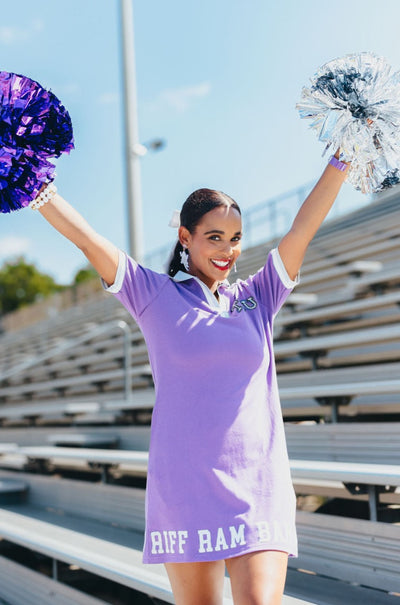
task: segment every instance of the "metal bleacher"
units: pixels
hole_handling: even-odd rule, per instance
[[[323,226],[308,250],[299,285],[275,320],[275,348],[279,385],[293,479],[298,499],[299,559],[290,559],[284,605],[400,603],[400,331],[399,327],[400,273],[396,271],[400,260],[400,192],[393,188],[366,207]],[[149,602],[174,602],[163,567],[141,565],[144,519],[144,490],[154,389],[145,343],[134,321],[112,296],[100,292],[96,298],[29,327],[0,335],[0,537],[0,597],[12,605],[26,604],[28,591],[33,605],[49,603],[114,603],[108,592],[87,589],[90,576],[128,590],[121,602],[135,602],[132,594],[148,595]],[[273,241],[243,251],[237,277],[244,278],[264,264],[266,251],[277,243]],[[50,560],[50,571],[43,573],[13,559],[13,545]],[[225,603],[232,603],[228,578],[225,587]]]
[[[25,469],[33,466],[44,471],[54,468],[60,469],[63,465],[70,469],[74,466],[81,471],[96,469],[101,471],[101,479],[103,483],[109,482],[112,475],[109,471],[137,476],[146,476],[148,465],[148,451],[128,450],[115,450],[85,447],[32,446],[22,447],[15,445],[7,448],[4,454],[7,459],[2,463],[2,467]],[[315,484],[315,480],[341,482],[344,486],[351,485],[366,489],[369,497],[370,519],[378,521],[379,495],[381,491],[388,491],[400,487],[400,466],[391,464],[364,463],[291,459],[291,472],[294,481],[310,481]],[[399,502],[398,495],[393,501]]]

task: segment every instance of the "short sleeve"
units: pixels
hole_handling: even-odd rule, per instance
[[[113,284],[109,286],[102,278],[101,280],[104,290],[113,294],[124,306],[137,321],[143,312],[158,295],[169,279],[167,275],[161,274],[143,267],[130,257],[121,251],[119,251],[119,261],[115,280]]]
[[[280,309],[292,290],[299,282],[299,275],[293,281],[289,276],[277,248],[269,252],[265,265],[254,275],[250,277],[250,281],[254,288],[257,299],[275,315]]]

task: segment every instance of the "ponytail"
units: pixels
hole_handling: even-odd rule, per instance
[[[183,247],[179,240],[178,240],[170,258],[168,265],[167,273],[170,277],[174,277],[179,271],[187,272],[183,264],[182,266],[180,253],[183,251]]]

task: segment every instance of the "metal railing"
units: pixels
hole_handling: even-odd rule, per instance
[[[289,228],[294,217],[295,212],[300,206],[314,185],[314,180],[299,187],[276,196],[251,207],[242,213],[243,227],[243,247],[246,248],[254,246],[263,241],[268,241],[282,234],[285,230]],[[172,252],[174,241],[160,247],[146,254],[144,263],[146,267],[152,268],[154,270],[165,270],[169,258]]]
[[[27,359],[23,362],[4,372],[0,373],[0,381],[3,381],[24,371],[40,364],[50,359],[54,356],[74,348],[96,337],[118,329],[124,333],[124,389],[126,401],[131,402],[132,396],[130,371],[132,358],[131,353],[131,329],[125,321],[121,320],[117,320],[90,328],[86,333],[78,337],[71,338],[47,351],[46,352]]]

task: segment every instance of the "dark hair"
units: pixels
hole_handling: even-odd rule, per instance
[[[201,219],[205,214],[214,209],[221,206],[227,206],[235,208],[241,214],[240,208],[236,201],[226,194],[221,191],[206,188],[202,188],[191,193],[184,203],[180,213],[180,224],[188,229],[190,233],[194,232]],[[181,262],[180,252],[184,251],[179,239],[173,251],[168,264],[168,268],[167,272],[169,276],[174,277],[179,270],[186,271]]]

